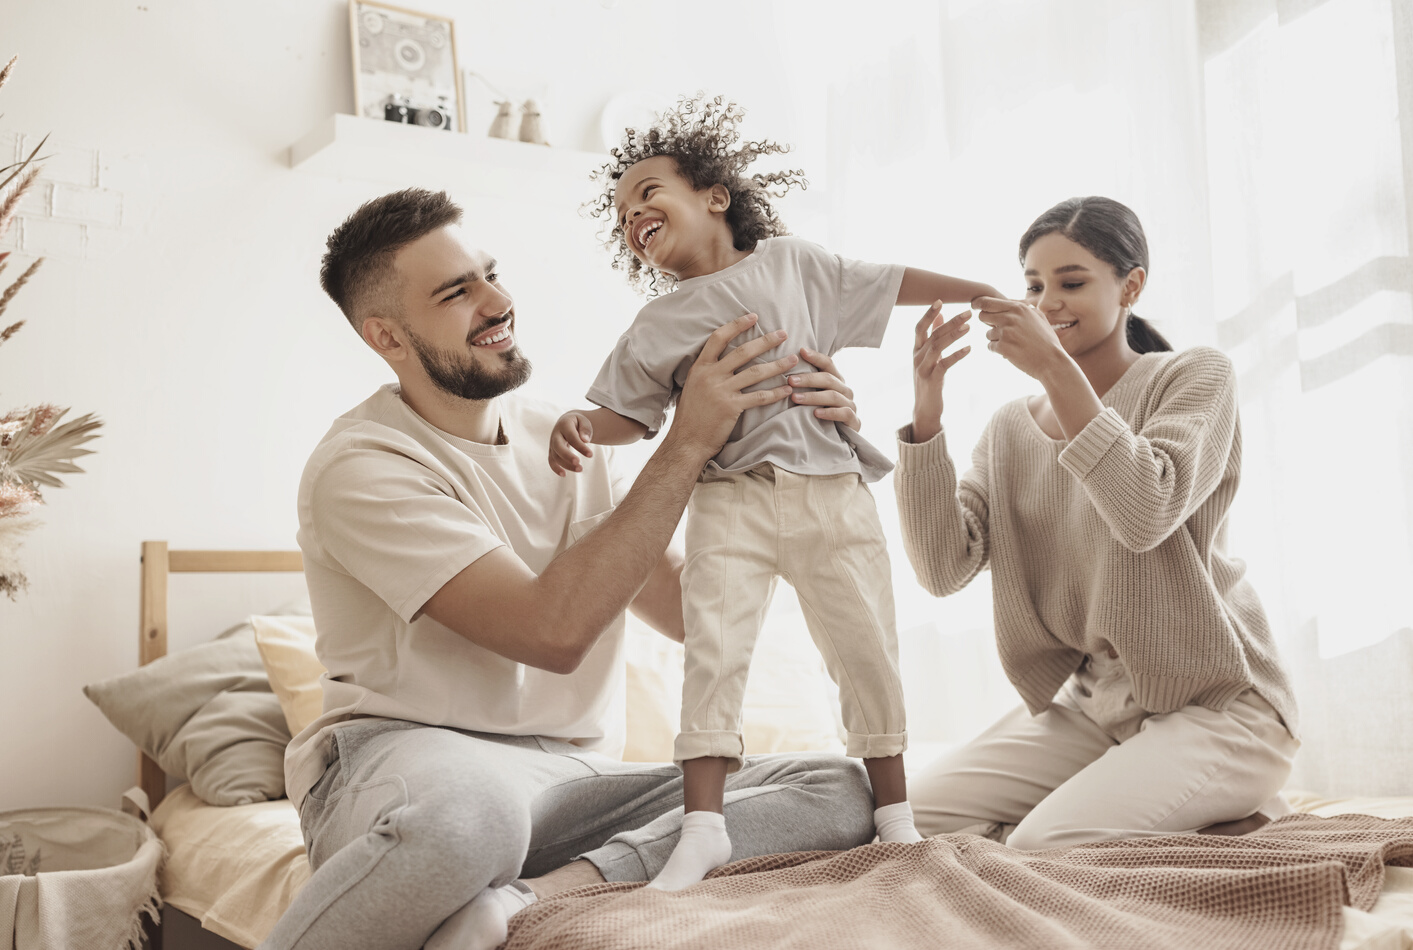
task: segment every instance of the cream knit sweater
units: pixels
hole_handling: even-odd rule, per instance
[[[942,433],[925,444],[912,444],[910,425],[901,430],[895,484],[906,551],[921,584],[936,597],[956,593],[988,565],[992,571],[996,637],[1002,665],[1033,715],[1045,709],[1085,655],[1113,647],[1130,674],[1136,703],[1155,714],[1197,704],[1220,710],[1246,689],[1253,688],[1277,710],[1293,735],[1297,729],[1296,703],[1258,597],[1244,576],[1245,564],[1225,553],[1226,520],[1240,480],[1241,442],[1234,374],[1229,359],[1214,349],[1199,347],[1184,351],[1143,354],[1101,399],[1106,408],[1069,442],[1050,439],[1033,419],[1024,398],[1005,405],[993,416],[973,453],[973,467],[958,481]]]

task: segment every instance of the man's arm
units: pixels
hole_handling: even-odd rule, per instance
[[[1004,297],[988,284],[953,277],[915,268],[909,267],[905,269],[896,302],[900,306],[917,305],[928,306],[939,300],[945,303],[968,303],[980,296]]]
[[[757,321],[750,313],[713,333],[688,375],[671,428],[619,506],[603,523],[553,560],[538,577],[506,546],[491,551],[461,571],[426,602],[425,613],[470,641],[517,662],[559,673],[573,672],[612,621],[640,593],[661,560],[703,465],[721,448],[743,409],[778,402],[791,393],[788,385],[750,393],[741,390],[789,370],[798,360],[794,355],[751,367],[746,365],[785,340],[781,330],[748,342],[720,358],[727,344]],[[663,597],[650,597],[661,608]]]

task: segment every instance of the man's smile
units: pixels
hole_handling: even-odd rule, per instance
[[[509,317],[504,320],[498,321],[492,326],[471,340],[471,345],[480,348],[487,348],[495,350],[509,349],[514,346],[513,323],[513,317]]]

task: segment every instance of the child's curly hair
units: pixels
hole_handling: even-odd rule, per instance
[[[694,96],[680,96],[676,106],[660,115],[656,125],[646,130],[627,129],[620,147],[611,150],[612,160],[593,173],[592,178],[603,183],[602,193],[581,207],[588,216],[601,220],[604,247],[613,255],[612,267],[626,272],[630,285],[650,298],[674,289],[676,279],[642,263],[633,253],[618,222],[614,205],[617,183],[632,165],[649,158],[665,155],[673,158],[680,174],[698,191],[720,184],[727,188],[731,200],[726,216],[736,250],[753,250],[761,238],[788,235],[769,199],[785,195],[792,186],[808,187],[801,169],[746,175],[745,169],[760,156],[788,153],[789,146],[769,141],[741,141],[738,127],[746,112],[741,106],[720,96],[710,98],[699,92]]]

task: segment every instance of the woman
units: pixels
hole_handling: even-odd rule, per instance
[[[1005,405],[994,415],[973,453],[973,467],[958,482],[941,428],[944,373],[971,349],[944,352],[968,330],[968,313],[944,322],[934,307],[917,326],[914,422],[901,430],[896,485],[906,549],[920,581],[936,597],[955,593],[989,565],[993,576],[996,637],[1003,667],[1026,703],[911,782],[918,828],[924,835],[964,831],[985,834],[1026,850],[1121,838],[1205,830],[1244,831],[1290,811],[1279,794],[1296,752],[1296,704],[1257,595],[1243,578],[1244,564],[1225,552],[1226,517],[1239,481],[1241,448],[1234,373],[1226,356],[1205,346],[1175,353],[1161,335],[1130,311],[1144,288],[1148,266],[1146,239],[1134,212],[1112,199],[1093,197],[1063,201],[1036,220],[1019,242],[1027,286],[1025,301],[979,300],[989,348],[1040,382],[1044,393]]]

